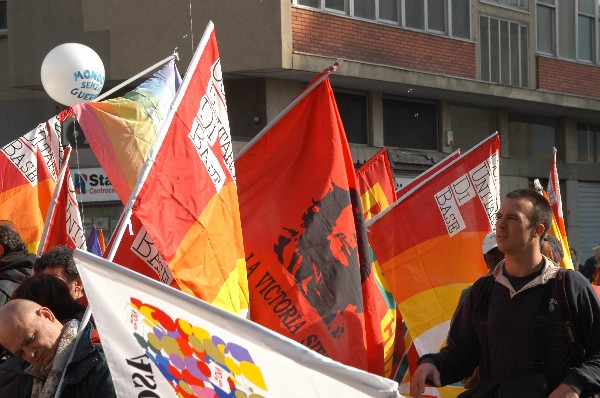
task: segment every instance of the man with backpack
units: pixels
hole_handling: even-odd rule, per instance
[[[462,303],[451,326],[446,346],[438,354],[428,354],[422,357],[411,381],[411,395],[418,398],[423,394],[426,382],[438,386],[450,384],[470,375],[477,365],[480,370],[480,381],[476,389],[463,392],[462,397],[574,397],[589,397],[600,390],[600,301],[590,284],[577,272],[565,272],[541,254],[540,245],[550,225],[552,214],[548,201],[542,196],[531,190],[514,190],[507,195],[497,214],[496,233],[498,247],[505,255],[505,260],[500,262],[492,274],[481,278],[474,284],[469,298]]]

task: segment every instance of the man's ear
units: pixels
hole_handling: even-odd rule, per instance
[[[37,310],[37,314],[42,317],[47,319],[53,322],[57,319],[56,318],[53,313],[49,308],[45,307],[41,307]]]
[[[0,257],[3,257],[4,255],[5,250],[3,244],[0,244]]]
[[[545,226],[542,224],[538,224],[535,226],[534,235],[536,237],[541,237],[545,231]]]

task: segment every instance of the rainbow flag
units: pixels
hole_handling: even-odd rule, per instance
[[[495,134],[449,164],[367,223],[369,230],[369,240],[412,337],[419,355],[438,351],[444,344],[449,328],[450,321],[462,290],[488,271],[481,254],[481,245],[485,235],[493,229],[500,202],[499,191],[499,136]],[[463,387],[448,386],[438,390],[442,397],[455,396]],[[408,391],[408,385],[401,385],[400,393]]]
[[[81,103],[74,105],[72,109],[82,129],[91,148],[122,202],[127,203],[144,162],[162,124],[181,83],[181,78],[173,59],[138,87],[121,97],[100,102]]]
[[[41,124],[26,134],[2,146],[0,150],[0,203],[0,219],[11,221],[27,245],[29,252],[36,253],[40,244],[44,223],[57,182],[63,151],[60,142],[61,120],[59,116],[55,116],[46,122]]]

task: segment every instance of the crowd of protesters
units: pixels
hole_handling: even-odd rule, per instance
[[[47,251],[38,258],[33,254],[29,254],[26,246],[18,232],[11,223],[0,220],[0,344],[3,351],[0,360],[0,397],[50,398],[57,396],[63,398],[116,397],[111,375],[93,321],[81,326],[81,321],[86,309],[82,283],[73,259],[73,250],[64,246],[57,246]],[[81,328],[80,339],[76,338]]]
[[[515,190],[508,194],[497,213],[496,232],[485,237],[482,252],[490,272],[464,291],[452,321],[446,345],[439,353],[422,356],[411,381],[411,396],[421,397],[427,385],[442,386],[463,380],[467,389],[459,397],[546,397],[555,398],[596,397],[600,389],[600,302],[590,283],[600,284],[600,244],[593,248],[594,255],[581,264],[574,249],[570,252],[576,272],[566,272],[558,266],[564,254],[547,234],[553,214],[545,197],[530,190]],[[69,247],[57,246],[38,257],[28,253],[27,247],[12,224],[0,220],[0,344],[3,351],[0,360],[0,397],[116,397],[108,365],[93,321],[81,325],[87,305],[82,284]],[[566,301],[568,310],[566,315],[560,300]],[[575,327],[569,331],[565,318]]]

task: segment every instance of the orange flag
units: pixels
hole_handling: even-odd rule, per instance
[[[573,269],[568,243],[563,237],[560,231],[560,229],[558,221],[553,211],[553,215],[549,230],[545,238],[546,242],[549,244],[555,257],[559,257],[562,253],[562,258],[558,265],[562,267],[562,268]],[[544,190],[538,179],[534,179],[534,187],[537,192],[542,195],[551,203],[549,196]]]
[[[143,224],[182,291],[234,313],[246,313],[248,308],[247,280],[233,159],[233,154],[218,47],[212,22],[210,22],[189,66],[188,70],[159,135],[154,142],[133,194],[135,198],[132,208],[134,214]]]
[[[0,153],[0,219],[10,220],[19,232],[31,253],[36,253],[39,246],[45,219],[56,184],[63,152],[60,143],[61,122],[59,116],[55,116],[19,138],[2,146]]]
[[[416,346],[419,355],[439,350],[446,338],[450,321],[462,290],[488,271],[481,255],[481,245],[485,235],[492,230],[499,205],[499,136],[495,134],[455,160],[369,222],[369,240]],[[452,396],[457,388],[451,386],[440,389],[442,396]],[[400,392],[406,391],[408,386],[402,384]]]
[[[328,78],[319,83],[318,78],[309,86],[315,88],[298,96],[289,110],[245,148],[236,160],[236,166],[240,197],[240,209],[244,231],[252,320],[295,340],[319,353],[338,361],[379,375],[383,375],[383,344],[380,325],[366,314],[379,308],[376,300],[380,300],[371,266],[353,164],[345,134]]]
[[[552,207],[554,221],[556,224],[555,228],[557,229],[553,234],[560,243],[564,255],[560,265],[564,268],[573,269],[572,259],[570,254],[570,250],[568,242],[564,219],[558,174],[557,172],[556,159],[557,150],[553,147],[553,154],[547,191],[547,197]]]

